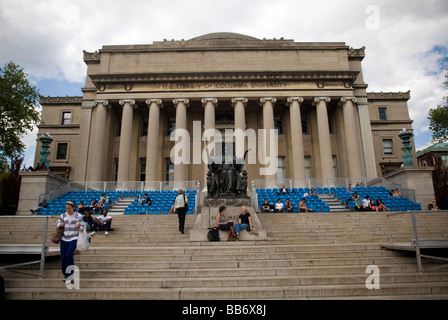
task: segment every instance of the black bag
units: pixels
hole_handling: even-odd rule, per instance
[[[0,301],[4,301],[6,298],[5,288],[4,283],[4,278],[0,276]]]
[[[209,228],[209,232],[208,232],[207,236],[210,242],[211,241],[220,241],[219,234],[219,230],[215,227],[211,228]]]
[[[185,196],[185,194],[183,194],[184,203],[184,207],[183,207],[185,211],[188,211],[188,201],[186,201]]]

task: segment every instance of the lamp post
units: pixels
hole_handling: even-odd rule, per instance
[[[51,136],[48,131],[46,134],[42,134],[42,136],[38,139],[40,140],[42,144],[42,148],[40,152],[41,155],[40,164],[45,164],[46,170],[49,171],[49,164],[50,160],[46,158],[52,153],[49,150],[50,145],[53,140],[52,136]]]
[[[410,131],[406,131],[405,127],[399,134],[400,139],[401,138],[403,145],[403,147],[401,148],[404,152],[403,159],[403,166],[406,167],[414,167],[413,158],[412,154],[411,153],[412,148],[411,144],[411,140],[410,140],[413,135],[414,134]]]

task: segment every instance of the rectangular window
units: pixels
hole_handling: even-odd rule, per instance
[[[166,158],[165,161],[166,165],[165,166],[165,181],[174,181],[174,164],[172,163],[170,158]]]
[[[118,158],[114,158],[113,163],[113,171],[114,181],[117,181],[118,173]]]
[[[333,155],[332,158],[333,172],[333,176],[335,179],[338,175],[337,174],[337,159],[336,155]]]
[[[71,124],[71,121],[72,113],[67,111],[68,112],[63,112],[62,115],[62,123],[63,125],[67,125]]]
[[[176,126],[176,121],[174,116],[170,116],[168,117],[167,126],[167,135],[171,135],[171,131],[172,132],[175,130]]]
[[[140,135],[143,136],[147,136],[148,134],[148,128],[149,120],[148,116],[142,116],[141,121],[141,130]]]
[[[309,132],[308,123],[308,119],[307,114],[303,113],[301,113],[301,117],[302,131],[303,134],[308,134]]]
[[[56,158],[56,160],[65,160],[67,159],[68,147],[68,143],[57,143]]]
[[[146,177],[146,158],[139,158],[140,170],[140,181],[145,181]]]
[[[331,112],[329,112],[328,115],[329,132],[330,134],[334,134],[334,128],[333,113]]]
[[[308,179],[312,178],[312,165],[311,156],[305,156],[305,177]]]
[[[278,157],[278,165],[277,176],[277,180],[281,181],[282,180],[286,178],[286,168],[285,157]]]
[[[121,118],[117,118],[115,130],[115,137],[120,137],[121,135]]]
[[[382,140],[383,148],[383,153],[386,154],[393,154],[393,148],[392,139],[384,139]]]
[[[278,129],[277,134],[283,134],[283,124],[282,117],[279,115],[275,115],[274,118],[274,129]]]
[[[387,120],[387,108],[385,107],[380,107],[378,108],[379,114],[379,119],[382,120]]]
[[[448,165],[448,155],[441,155],[442,162],[446,165]]]

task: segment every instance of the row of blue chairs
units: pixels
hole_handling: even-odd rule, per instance
[[[354,190],[363,200],[367,196],[375,202],[380,198],[386,207],[392,211],[422,210],[420,204],[408,199],[404,196],[396,196],[390,197],[389,194],[390,190],[383,187],[355,187]],[[340,201],[348,205],[351,210],[354,210],[354,202],[349,199],[353,196],[347,192],[346,188],[335,188],[332,192]]]
[[[288,193],[281,193],[282,188],[274,188],[260,189],[256,189],[258,200],[258,204],[260,212],[263,204],[267,199],[270,204],[276,204],[279,198],[284,205],[289,198],[293,206],[292,212],[299,212],[299,204],[305,196],[307,205],[310,210],[317,212],[330,212],[329,206],[321,199],[317,195],[316,197],[307,195],[306,194],[310,194],[311,188],[287,188]],[[329,188],[314,188],[313,190],[317,192],[317,194],[327,194],[330,192]]]
[[[38,214],[43,215],[58,215],[65,212],[65,205],[66,201],[70,200],[75,202],[77,207],[82,200],[86,206],[89,206],[95,198],[99,202],[100,197],[105,193],[109,201],[105,203],[105,208],[109,208],[112,203],[116,202],[119,198],[128,196],[132,194],[133,198],[135,196],[147,194],[151,199],[151,206],[146,205],[142,208],[137,208],[133,206],[137,201],[136,197],[134,201],[127,209],[124,214],[136,214],[140,213],[157,214],[168,213],[177,195],[177,191],[166,190],[158,191],[147,191],[143,192],[137,191],[90,191],[70,191],[51,201],[49,201],[46,208],[42,208]],[[188,214],[192,214],[195,206],[195,202],[197,191],[195,190],[184,190],[189,200],[189,205]],[[97,212],[93,214],[100,214]]]
[[[126,208],[124,213],[125,215],[138,214],[168,214],[170,211],[174,201],[178,195],[178,192],[174,190],[173,191],[167,190],[168,191],[157,192],[159,191],[142,192],[138,192],[134,193],[135,198],[131,204]],[[195,206],[197,190],[184,190],[185,194],[188,199],[188,207],[187,214],[193,214]],[[143,199],[145,194],[147,194],[151,201],[151,204],[142,204],[144,205],[138,203],[138,196],[141,195]]]

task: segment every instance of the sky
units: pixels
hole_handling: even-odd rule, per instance
[[[85,80],[87,67],[83,61],[83,50],[91,52],[101,49],[103,45],[148,44],[165,39],[185,40],[201,35],[214,32],[235,32],[263,39],[283,38],[301,42],[344,42],[352,48],[366,47],[366,56],[362,62],[364,80],[368,85],[367,92],[405,92],[410,90],[411,98],[408,102],[409,112],[413,125],[416,149],[420,151],[431,144],[431,133],[429,129],[428,110],[444,103],[443,97],[448,96],[448,90],[445,85],[448,51],[448,0],[318,0],[308,1],[286,0],[187,0],[70,0],[0,0],[0,67],[12,61],[24,68],[29,80],[43,96],[81,96]],[[37,129],[23,137],[27,147],[25,151],[25,166],[33,165]]]

